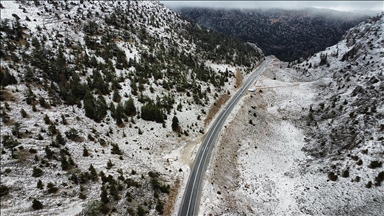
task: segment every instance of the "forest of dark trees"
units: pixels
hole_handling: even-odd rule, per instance
[[[325,11],[313,9],[299,10],[287,10],[275,9],[265,10],[255,9],[251,10],[196,8],[182,8],[177,10],[185,19],[193,21],[199,24],[223,33],[231,37],[239,38],[247,42],[255,43],[258,47],[262,49],[265,55],[274,55],[284,61],[292,61],[302,57],[302,59],[329,46],[336,44],[342,37],[346,31],[368,17],[366,16],[328,10]]]

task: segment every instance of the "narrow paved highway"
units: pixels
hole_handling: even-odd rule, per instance
[[[251,84],[262,72],[268,64],[272,61],[272,57],[266,57],[264,62],[251,74],[240,89],[236,93],[229,102],[220,113],[213,123],[200,147],[194,162],[186,187],[180,209],[178,215],[181,216],[192,216],[198,214],[194,211],[198,209],[199,192],[202,179],[209,161],[210,154],[214,146],[217,137],[221,129],[229,114],[233,108],[242,96],[248,89]]]

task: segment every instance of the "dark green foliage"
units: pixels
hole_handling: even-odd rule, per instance
[[[9,188],[6,186],[1,184],[0,187],[0,197],[4,196],[8,194],[9,194]]]
[[[88,157],[89,155],[88,149],[87,149],[85,145],[83,147],[83,155],[84,157]]]
[[[32,203],[32,207],[34,210],[38,210],[43,209],[43,204],[39,201],[35,199],[34,199]]]
[[[121,97],[117,88],[114,88],[113,97],[112,96],[113,101],[118,103],[119,102],[121,101]]]
[[[114,183],[113,182],[110,186],[110,193],[114,200],[116,201],[120,200],[121,196],[120,198],[118,191],[116,187],[116,184]]]
[[[46,124],[48,125],[53,123],[51,121],[47,114],[44,116],[44,120],[45,124]]]
[[[146,213],[145,209],[140,205],[137,207],[137,215],[140,216],[144,216]]]
[[[175,115],[172,119],[172,130],[175,131],[179,128],[179,121],[177,117]]]
[[[28,117],[28,115],[24,109],[21,109],[20,114],[21,112],[22,117],[24,118]]]
[[[329,180],[334,181],[336,181],[338,178],[339,177],[332,172],[329,172],[328,175]]]
[[[66,171],[70,169],[71,167],[70,163],[67,161],[67,157],[64,155],[65,154],[61,152],[61,160],[60,158],[62,170]]]
[[[125,100],[124,107],[124,111],[125,115],[130,116],[136,115],[136,107],[135,107],[133,99],[130,97],[126,102]]]
[[[84,200],[85,198],[86,200],[87,196],[81,192],[79,194],[79,198]]]
[[[76,129],[72,128],[69,129],[71,130],[66,131],[65,134],[68,139],[75,141],[79,136],[78,131]]]
[[[48,135],[52,136],[58,133],[59,133],[58,129],[57,129],[55,124],[53,123],[51,123],[48,128]]]
[[[118,144],[113,144],[112,142],[111,146],[112,145],[111,153],[113,154],[122,155],[122,152],[119,148]]]
[[[16,79],[12,74],[10,74],[8,69],[6,68],[5,67],[4,71],[0,72],[0,76],[1,86],[6,87],[4,86],[10,85],[17,84],[17,80]]]
[[[56,138],[56,143],[60,145],[65,145],[66,144],[66,140],[65,139],[61,134],[62,133],[58,132]]]
[[[33,170],[32,177],[39,177],[43,175],[43,171],[39,168],[35,167],[33,167]]]
[[[107,163],[107,169],[113,168],[111,167],[114,165],[111,161],[110,158]]]
[[[159,214],[163,214],[164,212],[164,203],[159,199],[157,199],[156,208],[155,206],[156,212],[157,210]]]
[[[49,108],[50,107],[49,103],[45,101],[45,99],[41,97],[39,100],[39,103],[41,107],[45,108]]]
[[[159,175],[159,173],[151,171],[147,174],[152,178],[157,178]]]
[[[14,148],[20,144],[20,142],[19,142],[11,137],[12,136],[7,135],[3,135],[2,141],[2,145],[6,148],[11,149],[11,156],[14,157]]]
[[[21,138],[20,127],[21,129],[21,124],[20,122],[16,122],[13,124],[12,131],[11,129],[12,134],[18,138]]]
[[[375,185],[380,186],[382,181],[384,181],[384,171],[382,171],[377,175],[379,176],[375,177],[375,182],[376,180]]]
[[[323,65],[327,63],[327,54],[320,54],[320,63],[318,64]]]
[[[101,189],[101,193],[100,195],[102,203],[106,204],[109,203],[110,199],[109,201],[108,194],[104,185],[102,185]]]
[[[372,182],[370,181],[364,186],[367,188],[371,188],[372,186]]]
[[[37,183],[37,188],[39,189],[43,189],[44,185],[40,179],[39,180]]]
[[[47,145],[45,148],[46,157],[49,159],[53,159],[52,158],[54,154],[54,153]]]
[[[144,120],[151,121],[155,121],[158,123],[162,123],[164,120],[163,113],[160,108],[156,105],[152,103],[147,103],[141,107],[141,118]]]
[[[204,8],[183,8],[178,11],[186,18],[193,20],[199,24],[221,32],[231,37],[255,43],[261,48],[266,55],[274,55],[278,58],[284,61],[292,61],[301,57],[306,57],[309,55],[333,45],[340,41],[345,32],[349,29],[369,17],[362,16],[343,14],[336,11],[334,15],[331,11],[326,13],[320,12],[310,13],[303,10],[283,10],[279,9],[275,10],[257,10],[257,9],[245,11],[241,10],[235,10]],[[221,39],[223,44],[234,44],[233,47],[238,47],[238,41],[228,41],[216,35],[211,30],[209,36],[213,39],[203,39],[212,45],[219,44]],[[228,46],[220,49],[215,49],[216,53],[221,54],[232,47]],[[192,37],[200,38],[203,36],[197,35],[193,31],[189,31]],[[284,19],[280,19],[275,22],[270,22],[277,17],[287,17]],[[202,47],[209,51],[210,46],[207,45]],[[242,63],[240,56],[238,62]],[[238,25],[234,25],[234,23],[242,23]],[[252,28],[257,25],[259,28]],[[241,51],[237,53],[245,53]]]
[[[114,118],[115,116],[116,122],[117,125],[121,125],[123,123],[122,119],[125,117],[124,109],[123,107],[119,102],[116,108]]]
[[[46,191],[49,193],[56,193],[59,189],[51,182],[50,181],[47,185],[48,190]]]
[[[344,170],[342,173],[342,177],[345,178],[349,177],[349,170]]]
[[[368,165],[368,169],[369,168],[373,169],[382,167],[382,162],[380,161],[373,161]]]
[[[102,95],[99,95],[97,100],[95,99],[89,91],[87,91],[84,97],[84,103],[85,115],[90,118],[96,121],[100,121],[101,120],[105,117],[107,113],[108,107],[104,98]]]
[[[91,164],[88,170],[90,171],[90,176],[92,181],[98,181],[98,175],[95,169],[92,164]]]

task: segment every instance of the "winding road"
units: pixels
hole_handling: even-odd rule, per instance
[[[255,79],[259,77],[264,70],[267,65],[272,61],[272,57],[267,56],[264,61],[259,67],[255,69],[242,86],[231,99],[228,103],[220,113],[210,128],[204,140],[201,145],[196,157],[187,183],[182,201],[181,206],[178,213],[179,216],[192,216],[197,214],[199,200],[200,194],[200,187],[204,173],[209,162],[210,155],[214,146],[217,137],[228,116],[234,107],[240,99],[248,89]]]

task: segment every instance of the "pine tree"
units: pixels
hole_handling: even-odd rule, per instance
[[[179,121],[177,117],[175,115],[172,120],[172,130],[175,131],[178,129],[179,125]]]
[[[131,96],[126,102],[125,100],[124,107],[124,111],[127,116],[131,116],[136,115],[136,108],[134,104],[134,102]]]
[[[120,102],[121,101],[121,97],[117,88],[115,86],[113,96],[113,101],[116,102]]]
[[[40,179],[39,180],[37,184],[37,188],[39,189],[43,189],[44,185]]]
[[[91,164],[89,168],[90,173],[92,181],[97,181],[98,179],[98,175],[95,169],[92,164]]]
[[[105,204],[109,203],[110,199],[109,201],[108,194],[105,187],[104,188],[104,184],[101,188],[101,193],[100,198],[101,196],[101,201]]]
[[[124,118],[124,110],[123,106],[119,103],[118,103],[115,114],[116,123],[117,125],[121,125],[123,123],[122,118]]]
[[[59,132],[56,137],[56,143],[61,145],[65,145],[66,144],[66,140],[64,138],[61,134],[60,132]]]
[[[35,210],[39,210],[43,208],[43,204],[39,201],[35,199],[34,199],[32,203],[32,208]]]
[[[96,113],[95,109],[94,98],[91,94],[90,91],[86,91],[86,93],[84,97],[84,106],[85,114],[87,117],[95,120],[96,118]]]
[[[89,155],[89,153],[85,145],[83,147],[83,155],[84,157],[88,157]]]

